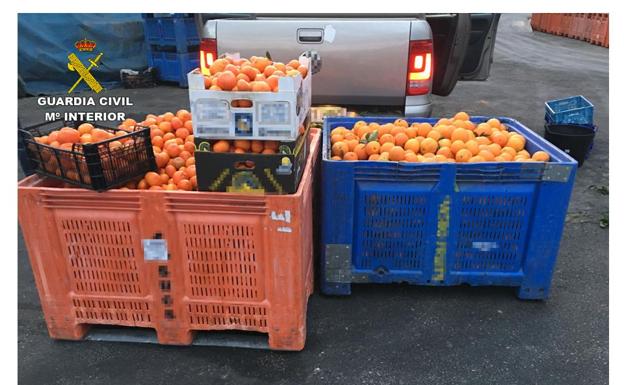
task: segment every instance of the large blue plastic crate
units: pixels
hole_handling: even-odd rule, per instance
[[[581,95],[571,97],[548,101],[545,104],[545,119],[547,123],[554,124],[564,124],[568,123],[573,124],[593,124],[593,113],[594,105]]]
[[[156,51],[148,50],[148,65],[157,69],[159,80],[166,81],[177,82],[182,87],[188,87],[187,73],[199,66],[199,52],[182,53],[161,51]]]
[[[527,140],[526,147],[530,153],[541,149],[551,155],[550,163],[527,162],[477,163],[419,163],[364,161],[330,161],[329,131],[339,126],[352,127],[357,120],[382,123],[393,122],[396,118],[381,117],[349,118],[328,117],[324,121],[321,185],[322,215],[321,238],[321,288],[323,293],[333,295],[350,295],[352,283],[380,283],[403,282],[424,285],[497,285],[517,287],[519,297],[525,299],[542,299],[547,298],[577,167],[576,161],[515,120],[499,118],[510,130],[520,132]],[[407,122],[435,122],[439,119],[415,118]],[[486,121],[486,117],[473,117],[474,122]]]
[[[184,53],[194,49],[194,47],[199,45],[200,39],[194,17],[148,17],[144,16],[144,29],[146,42],[150,45],[156,45],[162,47],[170,47],[175,46],[177,52]]]

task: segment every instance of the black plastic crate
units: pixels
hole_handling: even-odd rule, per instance
[[[34,138],[47,135],[53,131],[65,127],[77,128],[82,122],[69,122],[58,120],[19,129],[19,140],[24,149],[26,156],[22,165],[22,170],[31,170],[39,174],[58,179],[70,184],[98,191],[102,191],[121,186],[157,168],[150,137],[150,129],[146,127],[139,127],[122,137],[118,136],[95,143],[86,144],[74,143],[71,149],[64,149],[37,142]],[[123,146],[111,149],[110,143],[121,139],[128,140]],[[107,131],[113,134],[123,130],[92,124],[97,128]]]

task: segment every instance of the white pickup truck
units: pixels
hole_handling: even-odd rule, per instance
[[[200,14],[195,17],[201,29],[201,54],[214,57],[227,52],[238,52],[243,56],[261,55],[268,51],[273,59],[286,62],[306,51],[313,51],[320,62],[320,70],[313,78],[313,104],[332,104],[346,106],[402,106],[406,115],[417,116],[429,116],[432,110],[431,94],[446,96],[451,92],[459,79],[484,80],[488,77],[491,63],[499,14],[430,14],[370,15],[344,14],[336,15],[320,14],[274,15],[262,14],[236,15]]]

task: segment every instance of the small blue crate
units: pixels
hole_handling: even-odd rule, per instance
[[[159,80],[166,81],[177,82],[182,87],[187,87],[188,85],[187,73],[199,66],[199,52],[182,53],[161,51],[156,51],[148,50],[148,65],[157,69]]]
[[[382,117],[329,117],[324,120],[321,178],[321,291],[329,295],[350,295],[352,283],[383,283],[402,282],[421,285],[495,285],[516,287],[518,297],[524,299],[546,299],[548,295],[577,167],[576,161],[517,121],[507,118],[499,118],[511,130],[522,134],[527,140],[526,147],[529,152],[543,150],[550,154],[551,162],[443,163],[421,163],[331,160],[330,131],[339,126],[351,128],[356,121],[391,123],[396,118]],[[438,119],[424,118],[407,118],[408,123],[423,122],[435,123]],[[475,123],[486,121],[487,117],[472,117]]]
[[[584,97],[580,95],[571,97],[548,101],[545,104],[545,119],[548,124],[593,124],[593,114],[594,108],[593,104]]]

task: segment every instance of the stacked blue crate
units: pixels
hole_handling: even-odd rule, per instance
[[[146,42],[148,46],[147,53],[148,65],[157,69],[159,80],[176,82],[182,87],[188,87],[187,72],[199,66],[199,45],[200,39],[194,18],[187,14],[143,14]]]

